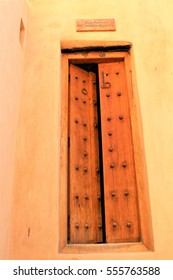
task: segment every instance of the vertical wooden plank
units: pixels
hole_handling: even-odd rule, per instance
[[[99,82],[100,92],[101,114],[103,162],[104,182],[105,215],[106,231],[106,242],[132,242],[139,241],[140,237],[139,217],[138,208],[138,203],[136,182],[135,173],[131,127],[127,85],[124,61],[118,61],[120,62],[108,63],[103,63],[99,64]]]
[[[97,199],[98,186],[99,182],[94,169],[98,163],[96,157],[95,150],[93,155],[93,147],[98,146],[98,140],[95,139],[96,135],[94,129],[94,112],[93,95],[95,94],[94,87],[92,84],[92,80],[95,76],[90,74],[86,71],[74,65],[70,65],[70,113],[69,111],[70,118],[69,122],[70,122],[69,130],[70,136],[69,159],[70,160],[69,167],[69,172],[70,176],[69,181],[69,198],[70,220],[70,243],[97,243],[99,239],[97,228],[98,221],[100,214],[98,214],[99,209]]]
[[[100,167],[99,146],[99,139],[98,112],[98,104],[97,95],[96,88],[97,90],[96,81],[96,75],[90,71],[89,76],[89,84],[91,93],[90,108],[90,130],[91,136],[90,140],[91,146],[91,178],[92,190],[93,208],[97,210],[93,211],[95,212],[95,221],[96,239],[98,243],[102,242],[103,240],[102,223],[102,207],[101,202],[102,204],[101,196],[100,175]]]

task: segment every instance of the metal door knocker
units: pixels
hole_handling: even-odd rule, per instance
[[[104,89],[109,88],[111,87],[111,83],[109,82],[105,82],[104,75],[105,77],[105,73],[103,71],[102,74],[102,83],[101,87]]]

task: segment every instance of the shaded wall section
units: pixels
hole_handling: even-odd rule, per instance
[[[14,163],[16,144],[17,123],[18,119],[23,72],[23,57],[24,37],[26,30],[27,10],[25,0],[17,1],[6,1],[0,1],[0,259],[4,259],[8,258],[9,248],[10,221],[11,213],[11,203],[13,187],[14,169]],[[21,23],[21,22],[23,22],[23,27]]]

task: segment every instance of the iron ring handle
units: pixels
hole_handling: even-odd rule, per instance
[[[109,82],[104,83],[102,84],[102,88],[110,88],[111,87],[111,83]]]

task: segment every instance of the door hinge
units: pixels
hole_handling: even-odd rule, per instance
[[[68,147],[70,147],[70,137],[68,137]]]

